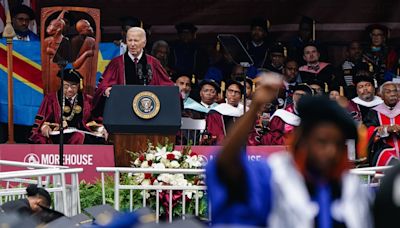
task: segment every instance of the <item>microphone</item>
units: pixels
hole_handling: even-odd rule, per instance
[[[140,81],[141,80],[143,79],[143,75],[142,64],[138,63],[137,66],[137,75]]]
[[[146,65],[147,75],[146,81],[149,82],[152,80],[152,71],[151,66],[152,65],[148,64]]]

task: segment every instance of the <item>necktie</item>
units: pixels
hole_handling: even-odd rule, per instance
[[[135,57],[134,59],[134,63],[137,64],[138,62],[138,58]]]

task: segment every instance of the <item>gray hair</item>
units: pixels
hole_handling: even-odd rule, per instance
[[[379,95],[383,95],[382,94],[384,87],[388,86],[389,85],[393,85],[397,88],[396,89],[398,88],[398,84],[392,81],[388,81],[384,83],[379,87],[378,93]]]
[[[154,43],[152,46],[151,55],[153,55],[154,56],[157,49],[161,46],[163,46],[167,48],[167,52],[169,53],[170,49],[169,50],[169,45],[166,41],[162,40],[159,40],[155,42]]]
[[[145,40],[146,38],[146,33],[144,29],[139,27],[132,27],[127,30],[127,34],[131,32],[134,32],[141,33],[141,34],[144,38]]]

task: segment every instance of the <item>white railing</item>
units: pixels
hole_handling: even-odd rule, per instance
[[[63,166],[56,166],[36,164],[10,161],[0,160],[0,165],[5,166],[13,166],[26,168],[30,168],[30,170],[24,170],[4,172],[0,172],[0,181],[5,188],[0,189],[0,203],[25,197],[26,191],[26,184],[37,184],[45,187],[46,190],[54,196],[54,209],[63,213],[68,216],[72,216],[81,213],[79,186],[79,173],[83,172],[83,168],[70,168]],[[66,179],[70,178],[72,184],[67,184]]]
[[[367,178],[367,182],[366,184],[371,187],[376,187],[380,185],[380,183],[381,179],[385,176],[384,172],[393,167],[391,166],[379,166],[377,167],[368,167],[351,169],[350,172],[352,174],[362,177],[362,176],[366,176]]]
[[[163,185],[125,185],[120,183],[120,174],[123,173],[133,174],[138,173],[165,174],[167,174],[201,175],[206,173],[204,169],[164,169],[142,168],[114,167],[97,167],[96,170],[101,173],[102,189],[102,201],[104,205],[106,203],[105,194],[105,173],[114,172],[114,208],[119,211],[120,207],[120,190],[130,190],[130,198],[129,207],[131,212],[133,209],[133,190],[142,190],[143,202],[143,207],[146,207],[146,194],[150,191],[155,191],[156,195],[156,206],[155,210],[157,223],[159,222],[160,212],[160,208],[159,195],[161,191],[169,191],[169,197],[168,208],[170,213],[168,218],[169,222],[172,222],[173,207],[172,198],[173,191],[182,191],[182,219],[185,219],[186,213],[186,196],[185,191],[195,191],[195,216],[199,216],[199,191],[205,191],[207,186],[201,185],[185,186]]]

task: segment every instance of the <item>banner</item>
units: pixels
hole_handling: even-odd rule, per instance
[[[14,123],[22,125],[32,125],[36,114],[43,98],[43,88],[41,66],[41,53],[40,42],[13,41],[13,61],[14,105]],[[6,123],[8,120],[8,107],[7,60],[6,43],[5,39],[1,39],[0,42],[0,122]],[[112,58],[119,55],[119,47],[111,43],[100,43],[98,59],[97,80],[98,80]]]
[[[96,171],[96,167],[114,167],[114,149],[112,145],[64,145],[64,165],[73,168],[83,168],[83,173],[79,175],[80,180],[84,180],[88,182],[93,182],[100,178],[100,173]],[[53,144],[44,145],[32,144],[0,144],[0,160],[23,162],[51,165],[59,165],[59,145]],[[249,146],[247,149],[247,154],[249,161],[259,161],[266,158],[269,154],[277,152],[283,151],[287,148],[284,146]],[[222,148],[218,146],[191,146],[192,152],[196,153],[200,156],[207,162],[215,158],[215,154]],[[22,167],[0,166],[0,172],[19,170],[25,169]],[[176,146],[174,150],[181,150],[182,146]]]

